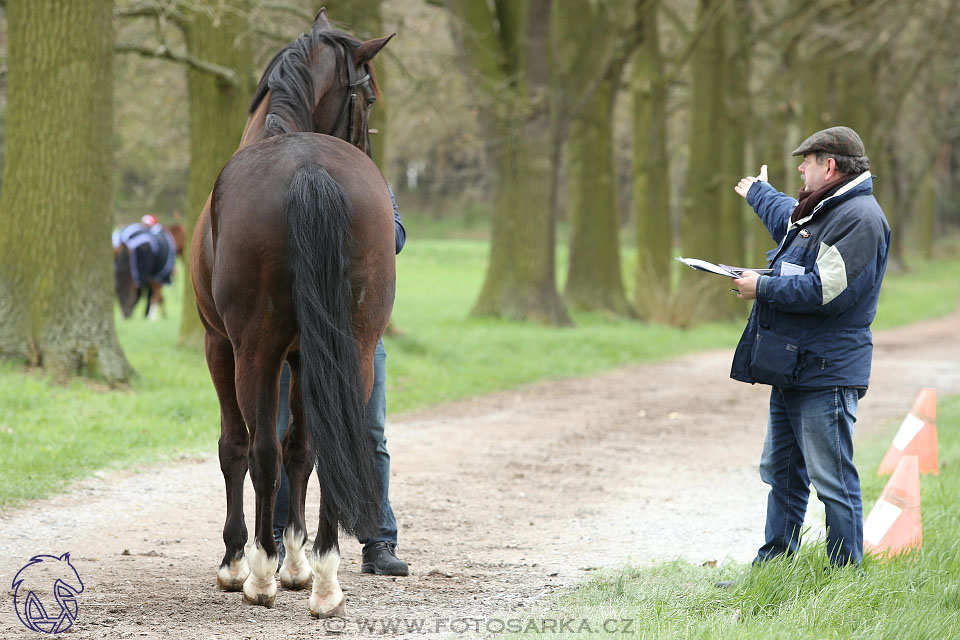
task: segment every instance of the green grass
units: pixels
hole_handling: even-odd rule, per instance
[[[862,574],[853,568],[829,570],[824,544],[806,544],[794,558],[770,562],[754,571],[744,564],[729,564],[716,568],[676,561],[645,568],[630,567],[602,573],[572,592],[558,599],[554,608],[530,620],[554,619],[584,621],[592,629],[602,628],[606,620],[617,620],[621,632],[629,619],[630,633],[603,634],[610,638],[787,639],[943,639],[960,637],[960,501],[960,395],[938,399],[940,476],[921,476],[923,549],[887,560],[869,556],[864,561]],[[874,473],[898,425],[892,423],[889,436],[861,446],[857,458],[862,474],[865,516],[873,505],[887,480]],[[732,589],[716,589],[716,580],[737,579]],[[569,634],[543,634],[536,638],[573,637]]]
[[[687,330],[636,322],[595,313],[574,313],[575,328],[558,329],[468,316],[483,279],[488,249],[485,241],[470,239],[420,239],[410,242],[398,259],[398,291],[393,322],[405,335],[385,338],[388,354],[388,401],[391,414],[544,379],[585,375],[627,363],[653,360],[696,350],[733,347],[742,329],[741,323],[706,324]],[[117,323],[119,339],[138,374],[127,391],[108,391],[98,384],[77,379],[65,387],[51,385],[44,376],[9,363],[0,363],[0,508],[61,490],[68,482],[98,469],[200,452],[215,453],[219,427],[218,406],[201,351],[175,349],[180,311],[179,283],[166,291],[169,318],[152,324],[139,316]],[[960,259],[917,264],[915,273],[889,275],[886,285],[891,293],[882,295],[877,326],[891,326],[950,312],[960,299]],[[624,262],[628,271],[632,260],[628,251]],[[723,288],[728,283],[716,277],[716,286]]]

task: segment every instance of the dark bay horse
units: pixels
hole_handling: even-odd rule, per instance
[[[283,441],[282,460],[290,481],[290,505],[284,539],[286,553],[279,580],[284,588],[301,589],[312,579],[309,613],[318,617],[343,613],[343,595],[338,582],[338,527],[363,536],[376,529],[379,499],[364,409],[372,389],[374,348],[391,315],[395,283],[395,245],[392,206],[385,180],[369,157],[368,116],[377,92],[368,64],[390,37],[363,42],[331,28],[322,8],[310,30],[275,56],[261,78],[238,151],[222,170],[194,232],[190,270],[205,334],[206,358],[221,407],[220,462],[226,485],[227,512],[223,535],[226,549],[218,574],[218,586],[225,590],[242,590],[245,601],[271,607],[276,597],[277,550],[272,531],[274,502],[279,485],[281,453],[276,433],[279,376],[284,359],[291,363],[291,424]],[[304,551],[307,538],[304,510],[307,479],[316,466],[321,489],[319,528],[309,562]],[[242,508],[243,480],[249,468],[256,496],[254,544],[246,558],[247,531]]]

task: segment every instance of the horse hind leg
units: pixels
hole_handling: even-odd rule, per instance
[[[276,573],[278,566],[278,552],[272,529],[274,504],[280,480],[280,452],[276,429],[279,376],[285,349],[261,341],[240,339],[240,344],[254,344],[250,351],[238,350],[236,380],[240,410],[250,432],[250,443],[248,450],[250,473],[256,496],[255,541],[249,557],[250,572],[243,584],[243,596],[247,603],[270,607],[274,604],[277,591]]]
[[[313,574],[305,552],[307,540],[305,521],[305,502],[307,485],[311,471],[314,466],[314,457],[305,426],[301,396],[299,390],[299,368],[297,355],[292,353],[287,355],[291,368],[290,405],[293,421],[285,434],[283,446],[284,466],[289,480],[290,490],[287,524],[283,534],[283,540],[286,551],[283,564],[279,571],[280,584],[284,589],[297,590],[306,588],[310,582]]]
[[[243,507],[243,484],[247,469],[248,435],[237,403],[234,376],[234,359],[232,347],[229,341],[208,329],[205,338],[205,348],[208,365],[221,407],[221,433],[219,441],[219,460],[225,483],[227,510],[223,533],[225,553],[217,574],[217,587],[225,591],[240,591],[250,571],[244,550],[248,535],[244,520]]]
[[[323,499],[323,490],[321,486],[321,506],[319,526],[310,562],[314,577],[312,591],[309,602],[309,613],[316,618],[325,618],[345,615],[345,606],[343,592],[339,584],[337,573],[340,561],[337,533],[338,533],[337,518],[329,502]]]

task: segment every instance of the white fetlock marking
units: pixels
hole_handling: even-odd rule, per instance
[[[304,550],[306,542],[304,534],[299,531],[289,528],[284,531],[283,539],[286,552],[284,562],[279,573],[281,583],[285,586],[305,586],[311,575],[311,569]]]
[[[244,581],[250,573],[250,569],[245,555],[237,559],[232,560],[228,566],[221,567],[218,571],[218,580],[221,585],[238,585]]]
[[[157,321],[159,318],[159,305],[155,304],[156,303],[151,303],[152,305],[148,314],[148,320],[153,321]]]
[[[275,597],[277,590],[277,584],[274,576],[277,570],[278,559],[276,555],[268,556],[258,543],[255,543],[249,554],[250,573],[243,584],[243,593],[252,601],[257,601],[262,594],[271,600]]]
[[[338,582],[337,573],[340,561],[339,551],[332,549],[321,555],[315,552],[311,555],[310,562],[313,572],[314,578],[312,591],[309,603],[310,612],[315,615],[326,615],[341,603],[343,599],[343,593]]]

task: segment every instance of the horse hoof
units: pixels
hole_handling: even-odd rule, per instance
[[[217,577],[217,588],[222,591],[229,592],[234,592],[241,591],[242,589],[245,578],[241,579],[233,578],[225,578],[219,575]]]
[[[316,610],[311,607],[310,610],[310,615],[315,618],[345,617],[345,599],[341,598],[339,603],[331,609],[326,611]]]
[[[243,594],[243,600],[245,604],[256,606],[262,606],[268,608],[272,608],[275,603],[276,596],[262,593],[260,594],[256,594],[256,598],[251,598],[245,591]]]
[[[286,590],[295,591],[304,590],[310,586],[312,582],[312,574],[308,574],[306,578],[300,579],[293,577],[288,578],[281,575],[279,582],[281,587]]]
[[[217,574],[217,585],[218,589],[228,592],[234,592],[242,590],[243,585],[250,573],[249,566],[246,557],[241,555],[233,560],[229,563],[220,567]]]

